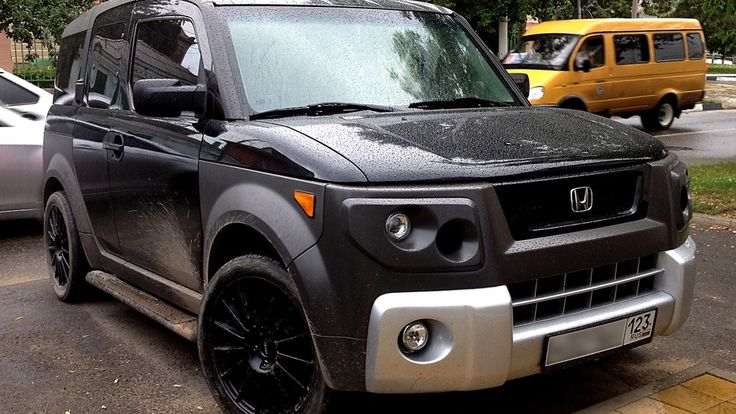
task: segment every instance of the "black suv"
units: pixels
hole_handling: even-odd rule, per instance
[[[606,351],[638,345],[678,329],[688,316],[694,280],[694,244],[686,231],[691,216],[687,168],[658,141],[644,133],[584,112],[532,107],[466,21],[446,8],[402,0],[216,0],[212,1],[112,0],[90,10],[67,26],[61,42],[55,103],[49,113],[44,145],[45,240],[54,290],[61,300],[77,299],[89,283],[115,296],[198,344],[204,374],[221,407],[230,412],[313,412],[323,409],[333,391],[412,393],[481,389]]]

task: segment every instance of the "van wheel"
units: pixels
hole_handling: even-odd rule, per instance
[[[643,127],[648,130],[667,130],[672,124],[677,112],[674,101],[670,98],[665,98],[660,101],[657,106],[652,110],[641,114],[641,119]]]
[[[231,260],[215,274],[204,297],[198,328],[198,348],[204,375],[214,396],[227,413],[311,413],[322,412],[326,405],[329,393],[321,374],[309,328],[304,317],[294,284],[285,270],[271,259],[254,255],[248,255]]]
[[[61,301],[70,302],[80,298],[86,287],[86,283],[84,279],[88,269],[75,221],[69,202],[64,192],[59,191],[52,194],[47,201],[44,213],[44,245],[54,292]]]

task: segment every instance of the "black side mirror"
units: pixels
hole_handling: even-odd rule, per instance
[[[579,58],[575,60],[575,64],[574,67],[575,71],[578,71],[589,72],[591,68],[591,63],[589,58],[587,57],[579,57]]]
[[[146,79],[135,82],[133,89],[133,97],[136,112],[142,115],[158,117],[179,117],[182,111],[193,111],[196,115],[203,111],[206,99],[206,87],[199,85],[181,85],[180,81],[175,79]]]
[[[519,73],[511,73],[510,75],[512,79],[515,84],[520,90],[524,97],[528,97],[530,88],[529,78],[527,74]]]

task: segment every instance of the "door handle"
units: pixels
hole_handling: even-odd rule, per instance
[[[122,157],[124,150],[124,140],[122,135],[118,133],[108,133],[103,141],[103,147],[104,149],[112,151],[114,159],[118,160]]]

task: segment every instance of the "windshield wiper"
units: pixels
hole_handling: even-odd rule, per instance
[[[250,116],[250,120],[257,119],[264,119],[285,117],[305,115],[314,116],[318,116],[360,111],[367,110],[378,112],[394,112],[395,108],[388,106],[369,104],[348,103],[336,102],[328,102],[304,106],[284,108],[259,112]]]
[[[409,108],[428,109],[446,109],[465,108],[488,107],[505,107],[512,106],[512,104],[507,102],[496,101],[475,97],[463,97],[447,100],[432,100],[410,103]]]

